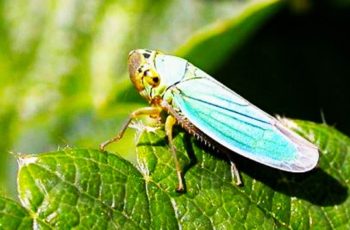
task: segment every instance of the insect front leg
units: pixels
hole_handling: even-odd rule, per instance
[[[112,143],[119,141],[123,136],[126,130],[129,126],[132,120],[140,116],[147,115],[149,115],[155,117],[159,116],[162,110],[162,108],[160,107],[144,107],[146,108],[141,108],[136,110],[130,114],[128,119],[126,121],[117,135],[110,139],[102,143],[101,143],[99,147],[101,151],[104,151],[105,147]]]
[[[166,135],[167,135],[173,158],[175,162],[175,164],[178,180],[178,186],[176,190],[178,192],[183,192],[184,190],[184,186],[181,168],[177,157],[176,150],[176,149],[173,142],[173,127],[176,123],[176,119],[171,115],[170,115],[166,118],[165,127]]]

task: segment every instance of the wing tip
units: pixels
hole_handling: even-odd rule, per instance
[[[296,157],[296,158],[293,162],[288,164],[288,167],[286,167],[283,170],[296,173],[301,173],[305,172],[310,171],[316,167],[318,163],[319,157],[319,151],[318,147],[290,129],[286,127],[282,124],[277,122],[276,126],[283,135],[294,144],[297,150]]]
[[[309,148],[301,150],[298,152],[296,160],[291,164],[291,168],[290,172],[301,173],[310,171],[315,168],[318,164],[319,156],[319,152],[317,148],[317,147],[313,148]]]
[[[294,173],[304,173],[312,170],[317,167],[319,158],[319,152],[317,148],[307,148],[309,149],[304,149],[296,153],[296,159],[287,161],[265,161],[265,164],[271,167],[284,171]]]

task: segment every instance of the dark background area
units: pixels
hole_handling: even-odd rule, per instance
[[[213,75],[229,87],[262,109],[272,114],[276,114],[293,118],[322,122],[323,112],[326,123],[335,127],[349,135],[350,131],[350,123],[348,118],[350,113],[349,92],[350,64],[350,9],[330,7],[326,4],[316,4],[304,12],[296,12],[289,8],[285,8],[279,12],[260,28],[258,32],[226,61]]]

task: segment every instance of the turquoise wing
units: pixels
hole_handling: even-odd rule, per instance
[[[171,94],[173,107],[178,109],[182,115],[186,117],[191,123],[213,140],[231,150],[243,156],[263,164],[286,171],[293,172],[302,172],[309,171],[317,165],[319,155],[317,147],[312,144],[291,130],[287,128],[278,120],[258,108],[202,71],[192,66],[195,70],[187,73],[180,82],[175,84],[167,90],[166,94]]]

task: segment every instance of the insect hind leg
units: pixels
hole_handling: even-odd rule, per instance
[[[173,128],[177,121],[173,116],[169,115],[166,119],[165,126],[166,135],[167,135],[173,158],[175,162],[176,171],[178,179],[178,186],[176,190],[178,192],[183,192],[185,189],[184,185],[182,172],[181,167],[179,161],[177,157],[176,150],[175,146],[173,142]]]
[[[239,171],[237,167],[230,154],[226,152],[224,152],[227,157],[229,160],[231,168],[231,172],[232,180],[236,182],[234,183],[238,186],[239,186],[243,185],[240,175]]]

